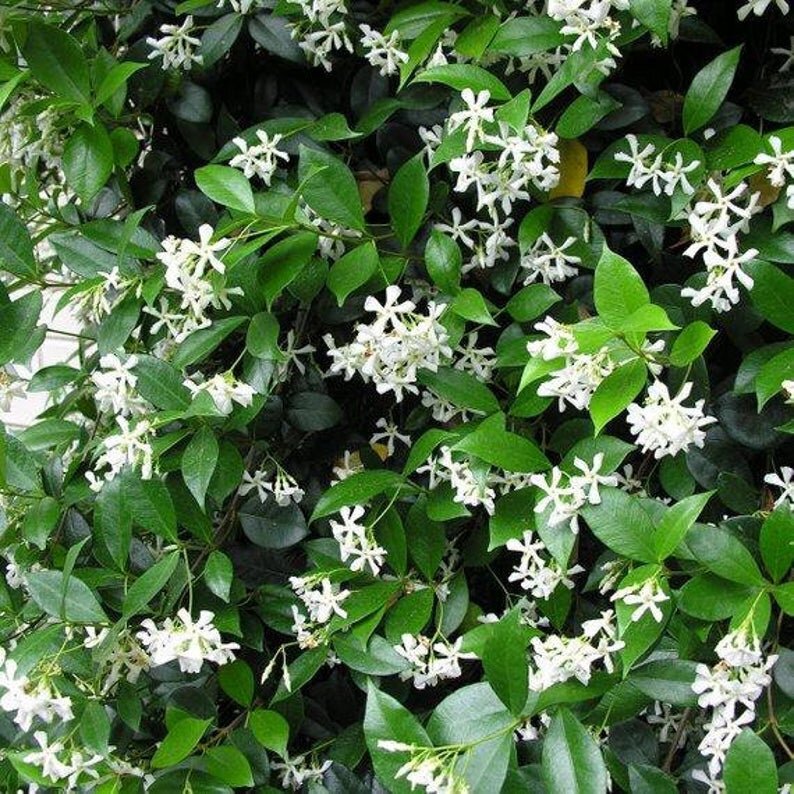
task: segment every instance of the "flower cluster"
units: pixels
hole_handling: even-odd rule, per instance
[[[181,671],[187,673],[199,673],[205,661],[222,666],[234,660],[234,651],[240,647],[237,643],[224,643],[218,630],[213,624],[214,613],[206,610],[201,611],[199,618],[195,622],[187,609],[179,609],[176,620],[167,617],[159,628],[152,619],[145,619],[141,625],[142,629],[136,636],[149,655],[151,666],[158,666],[177,661]]]
[[[278,160],[288,162],[289,155],[277,147],[283,136],[275,133],[271,138],[264,130],[259,129],[255,131],[258,143],[251,145],[242,137],[233,138],[232,143],[239,149],[239,153],[234,155],[229,162],[230,166],[241,170],[246,178],[250,179],[255,176],[262,180],[265,185],[269,186],[278,168]]]
[[[401,643],[394,646],[394,650],[410,664],[410,668],[401,672],[400,677],[404,680],[411,680],[414,687],[421,690],[428,686],[433,687],[443,680],[458,678],[463,673],[459,661],[476,658],[475,654],[461,651],[462,638],[458,638],[453,644],[441,638],[436,641],[424,635],[406,634],[401,635]]]
[[[360,523],[366,511],[362,505],[357,505],[352,508],[348,507],[341,508],[340,513],[341,521],[334,520],[330,522],[333,536],[339,545],[339,550],[342,561],[346,562],[350,559],[349,567],[352,571],[359,572],[365,570],[367,565],[372,575],[377,576],[387,556],[387,551],[375,541],[371,526]]]
[[[725,635],[714,648],[720,660],[713,668],[703,664],[698,665],[696,678],[691,688],[698,696],[698,706],[711,709],[710,721],[704,726],[705,734],[698,747],[701,754],[708,759],[707,772],[697,770],[693,776],[710,786],[716,786],[729,748],[745,726],[752,724],[755,719],[755,703],[772,681],[769,671],[778,659],[776,655],[763,656],[758,638],[742,627]]]
[[[632,434],[636,436],[638,445],[646,452],[653,452],[655,458],[659,459],[666,456],[674,456],[693,445],[700,448],[704,445],[706,434],[703,428],[716,422],[715,418],[704,414],[704,399],[697,400],[691,408],[682,404],[692,393],[693,384],[687,381],[675,396],[671,398],[667,385],[656,379],[648,388],[646,399],[642,405],[635,403],[628,405],[627,418]]]
[[[582,632],[579,636],[569,637],[553,634],[543,637],[533,637],[531,641],[531,655],[532,667],[529,684],[531,690],[541,692],[556,684],[564,682],[574,678],[586,685],[590,681],[594,664],[601,663],[609,673],[614,669],[613,655],[624,647],[624,643],[617,639],[617,629],[614,612],[610,610],[601,613],[601,617],[586,621],[581,625]]]
[[[330,333],[324,337],[332,362],[330,373],[343,373],[346,381],[358,372],[366,383],[372,381],[381,395],[393,391],[396,401],[401,401],[406,393],[418,394],[417,379],[420,368],[436,372],[443,362],[452,357],[446,330],[438,320],[444,311],[443,306],[428,302],[426,314],[419,314],[412,300],[401,301],[401,289],[395,285],[387,287],[385,299],[382,304],[373,296],[367,297],[364,309],[375,314],[373,322],[357,324],[355,340],[346,345],[337,347]]]

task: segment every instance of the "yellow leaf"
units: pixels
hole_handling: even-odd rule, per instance
[[[763,208],[772,204],[777,200],[781,192],[781,188],[773,186],[769,181],[767,177],[766,170],[752,175],[749,179],[751,193],[760,193],[759,206]]]
[[[560,157],[559,169],[560,173],[560,182],[549,194],[550,199],[562,197],[574,197],[578,198],[583,195],[588,169],[588,162],[587,149],[577,140],[560,139],[559,143]]]

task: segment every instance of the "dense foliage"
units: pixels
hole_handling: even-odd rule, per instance
[[[303,788],[315,792],[715,792],[773,794],[794,782],[794,650],[787,647],[794,610],[794,469],[790,466],[794,420],[794,114],[794,29],[785,0],[558,0],[373,3],[332,0],[59,0],[44,4],[18,1],[0,12],[0,408],[45,393],[48,405],[30,426],[3,429],[0,443],[0,790],[214,794]],[[74,358],[27,373],[26,365],[68,315],[76,321]]]

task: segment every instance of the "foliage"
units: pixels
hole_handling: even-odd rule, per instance
[[[192,792],[303,790],[347,792],[776,792],[794,783],[794,651],[787,647],[794,607],[794,471],[790,464],[794,393],[794,139],[788,2],[713,3],[679,0],[538,0],[517,4],[420,0],[397,5],[311,0],[62,0],[40,7],[13,1],[0,13],[0,409],[37,393],[47,404],[28,427],[4,426],[0,438],[0,787],[3,791]],[[72,316],[73,356],[31,371],[27,365]]]

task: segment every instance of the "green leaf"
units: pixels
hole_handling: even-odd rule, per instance
[[[241,525],[247,538],[261,548],[274,549],[286,548],[296,544],[306,536],[308,532],[305,518],[299,507],[293,503],[286,506],[279,506],[272,500],[262,504],[255,495],[243,504],[238,513]]]
[[[272,710],[257,709],[250,714],[248,725],[259,743],[264,747],[276,753],[283,758],[288,758],[287,747],[290,729],[289,725],[282,715]]]
[[[569,139],[575,139],[587,132],[603,118],[616,109],[621,107],[621,103],[604,91],[599,91],[594,98],[583,95],[576,98],[566,109],[559,118],[555,128],[556,133],[562,138]]]
[[[403,777],[398,779],[395,774],[410,756],[405,752],[388,752],[379,746],[379,741],[395,741],[422,747],[431,747],[432,743],[417,719],[395,699],[377,689],[370,680],[367,685],[367,700],[363,726],[365,739],[377,778],[394,794],[408,794],[412,789],[412,785]]]
[[[341,420],[343,415],[340,407],[329,395],[316,392],[301,392],[290,398],[286,413],[289,423],[297,429],[307,432],[318,432],[336,426]]]
[[[348,167],[334,156],[326,152],[301,145],[299,152],[299,178],[303,185],[303,196],[309,206],[321,217],[352,229],[363,231],[365,227],[362,205],[355,178]]]
[[[662,770],[652,766],[641,764],[630,764],[628,768],[631,794],[677,794],[678,790],[674,780]]]
[[[408,160],[398,169],[389,187],[388,198],[388,208],[395,234],[402,247],[406,248],[414,238],[421,225],[428,203],[430,188],[424,158],[424,152],[420,152]]]
[[[779,268],[765,261],[755,260],[746,264],[743,268],[753,279],[754,283],[750,296],[753,304],[767,321],[786,332],[794,334],[794,316],[790,308],[794,302],[794,278],[790,277]]]
[[[224,165],[208,165],[195,170],[194,177],[198,188],[211,200],[228,208],[251,214],[255,212],[255,204],[252,190],[249,182],[239,170]]]
[[[597,435],[609,421],[620,414],[634,399],[644,387],[647,379],[647,366],[644,360],[635,359],[618,367],[599,384],[592,396],[589,407],[589,411],[592,418]]]
[[[724,579],[741,584],[763,586],[765,581],[751,553],[740,540],[724,528],[703,525],[694,527],[688,534],[686,542],[688,547],[697,559],[711,571]]]
[[[238,659],[220,667],[218,671],[218,681],[223,691],[237,703],[244,707],[249,707],[253,701],[255,689],[255,683],[253,673],[248,663],[242,660]]]
[[[37,277],[38,267],[34,257],[32,241],[26,227],[7,204],[0,202],[0,267],[5,270],[23,279],[33,279]]]
[[[745,794],[749,792],[756,794],[776,794],[778,787],[778,772],[774,754],[768,745],[750,729],[744,729],[731,745],[726,755],[723,773],[723,778],[726,788],[726,794]]]
[[[794,513],[786,504],[782,504],[769,515],[762,525],[759,538],[761,554],[765,567],[774,582],[779,583],[788,573],[794,561]]]
[[[203,570],[203,579],[206,586],[212,593],[223,601],[228,603],[233,576],[233,566],[227,555],[215,549],[208,557]]]
[[[120,570],[124,570],[129,552],[132,536],[132,513],[125,504],[120,480],[116,478],[104,484],[102,489],[97,496],[94,513],[94,535],[109,553],[112,560]]]
[[[534,442],[523,436],[505,430],[505,415],[499,412],[480,423],[475,430],[465,436],[452,447],[452,449],[462,451],[480,458],[486,462],[511,472],[530,473],[550,469],[550,463]]]
[[[80,737],[83,744],[94,753],[106,755],[108,752],[111,724],[104,705],[97,701],[89,701],[80,718]]]
[[[643,562],[653,562],[656,558],[656,552],[653,541],[653,523],[650,516],[643,508],[638,497],[627,494],[618,488],[601,488],[601,503],[597,505],[587,505],[581,509],[581,515],[587,522],[592,532],[610,549],[620,555]]]
[[[200,506],[203,506],[212,475],[218,462],[218,441],[210,428],[205,426],[200,429],[193,437],[182,455],[182,474],[188,489]]]
[[[448,367],[434,372],[427,370],[420,370],[418,374],[419,381],[433,391],[439,396],[450,401],[456,406],[485,414],[489,414],[499,410],[499,402],[487,386],[468,373]]]
[[[781,391],[783,382],[794,378],[794,346],[774,356],[761,366],[755,379],[755,389],[758,402],[759,410],[774,396]]]
[[[471,288],[464,288],[457,293],[449,305],[450,310],[459,316],[465,319],[479,324],[488,325],[497,325],[492,316],[482,295],[477,289]]]
[[[202,720],[190,717],[184,717],[172,726],[152,758],[151,766],[156,769],[171,767],[181,762],[190,755],[212,722],[212,719]]]
[[[528,690],[528,661],[526,648],[528,640],[526,628],[521,625],[519,610],[513,610],[492,627],[492,634],[486,642],[482,657],[483,668],[487,679],[494,691],[514,716],[520,716],[527,702]]]
[[[243,753],[235,747],[230,745],[222,745],[210,748],[205,752],[204,759],[207,771],[214,777],[235,788],[251,788],[254,784],[253,774],[249,762]]]
[[[238,36],[242,27],[244,19],[243,14],[231,13],[218,18],[207,28],[202,36],[198,53],[202,58],[202,65],[205,69],[210,67],[224,56],[231,48]]]
[[[686,94],[683,107],[683,123],[684,131],[688,135],[704,126],[715,114],[726,97],[733,81],[741,53],[741,46],[720,54],[696,74]]]
[[[34,602],[48,615],[69,622],[91,624],[95,625],[108,623],[108,619],[93,592],[83,581],[74,576],[66,577],[63,571],[55,570],[40,570],[26,572],[26,585]]]
[[[654,531],[654,540],[659,562],[661,562],[674,552],[695,522],[714,492],[710,492],[694,495],[676,502],[673,506],[667,509],[661,521]]]
[[[542,759],[543,780],[548,791],[570,794],[607,794],[607,771],[598,746],[586,729],[567,708],[559,708],[550,725],[543,744]]]
[[[514,320],[518,322],[527,322],[535,319],[546,312],[550,307],[562,299],[550,286],[542,284],[531,284],[521,289],[510,298],[505,308]]]
[[[456,294],[460,287],[462,259],[460,249],[456,242],[435,228],[429,236],[425,249],[425,265],[431,279],[442,291],[452,295]]]
[[[93,125],[82,123],[68,138],[63,152],[63,168],[69,185],[86,205],[106,183],[113,169],[114,158],[112,144],[104,127],[98,122]]]
[[[148,68],[150,64],[130,62],[116,63],[104,76],[96,90],[95,101],[96,106],[102,104],[112,97],[122,86],[126,84],[130,77],[137,72],[143,69]]]
[[[201,360],[216,348],[222,341],[245,321],[245,317],[236,316],[215,320],[210,327],[195,331],[191,334],[181,343],[172,360],[174,366],[181,369]]]
[[[327,286],[337,299],[337,303],[340,307],[349,295],[357,289],[367,283],[379,266],[379,259],[375,243],[370,241],[354,248],[341,257],[331,266],[327,279]]]
[[[191,396],[189,390],[184,386],[182,377],[175,368],[165,361],[150,355],[137,354],[138,362],[133,370],[137,378],[136,388],[140,395],[150,402],[157,408],[168,411],[182,411],[188,408],[191,402]]]
[[[339,511],[342,507],[366,503],[376,496],[387,491],[392,491],[403,486],[405,480],[399,473],[388,470],[368,470],[354,473],[325,491],[318,501],[312,514],[311,521],[321,518]]]
[[[621,331],[623,322],[637,310],[650,302],[649,294],[641,277],[628,261],[608,249],[605,244],[595,272],[594,289],[594,299],[596,308],[602,320],[611,328]]]
[[[255,357],[267,360],[276,360],[282,357],[278,345],[280,329],[277,318],[271,312],[258,312],[251,320],[246,335],[246,350]]]
[[[23,295],[14,302],[0,303],[0,366],[16,360],[26,348],[26,344],[33,335],[42,307],[42,294],[40,290],[34,290]]]
[[[630,12],[634,17],[658,37],[663,44],[668,41],[668,28],[670,19],[672,0],[633,0],[630,6]]]
[[[702,321],[696,321],[686,326],[677,337],[673,345],[670,356],[670,361],[673,366],[680,367],[686,367],[701,355],[717,332]]]
[[[466,87],[476,94],[484,90],[489,91],[491,100],[504,101],[511,99],[511,94],[505,85],[494,75],[481,67],[469,64],[450,64],[431,67],[413,77],[415,82],[441,83],[462,92]]]
[[[43,551],[46,548],[51,535],[56,528],[60,517],[60,507],[57,501],[48,495],[32,503],[25,514],[22,524],[22,537]]]
[[[169,491],[163,482],[158,479],[143,480],[137,473],[129,472],[123,476],[123,486],[125,502],[130,508],[135,522],[145,529],[169,541],[175,541],[177,537],[176,515]]]
[[[565,37],[560,31],[562,27],[561,23],[545,15],[536,16],[521,16],[507,19],[496,33],[488,48],[488,52],[494,52],[515,57],[526,57],[553,49],[559,46],[565,41]]]
[[[298,277],[313,255],[317,246],[317,235],[309,232],[300,232],[280,241],[268,249],[255,265],[258,278],[257,288],[261,289],[268,306]]]
[[[133,294],[129,294],[114,307],[110,314],[103,318],[97,329],[97,341],[100,353],[105,354],[116,350],[123,346],[138,323],[141,309],[141,301]]]
[[[472,792],[496,792],[501,791],[514,745],[511,736],[514,718],[506,709],[487,682],[481,682],[458,689],[439,703],[427,724],[427,731],[436,746],[459,744],[471,746],[458,758],[455,767],[457,774],[463,777]]]
[[[633,669],[626,680],[634,687],[650,698],[681,707],[694,706],[697,701],[697,696],[692,689],[696,674],[697,663],[689,660],[671,659],[664,659],[647,662]]]
[[[88,63],[77,41],[64,30],[33,20],[28,29],[28,35],[23,48],[23,55],[33,75],[40,83],[63,99],[82,104],[89,102],[90,83]]]
[[[165,586],[173,573],[180,558],[180,552],[172,552],[156,563],[137,578],[129,588],[123,602],[122,613],[124,618],[127,619],[143,611],[149,603]]]

